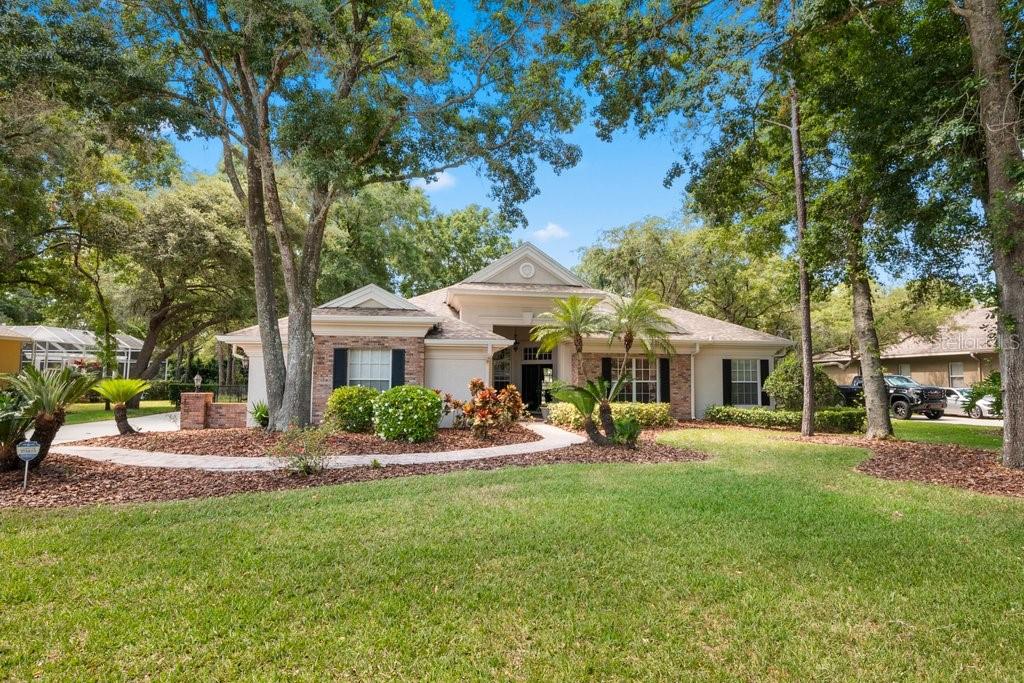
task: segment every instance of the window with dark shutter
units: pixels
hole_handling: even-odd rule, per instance
[[[659,359],[659,400],[664,403],[668,403],[671,401],[670,380],[670,359],[666,357]]]
[[[348,380],[348,366],[347,349],[343,348],[335,348],[333,352],[333,367],[332,388],[337,388],[346,385]]]
[[[770,372],[770,364],[768,359],[760,359],[760,384],[761,392],[760,397],[762,406],[770,406],[770,397],[764,390],[764,384]]]
[[[731,359],[722,359],[723,383],[722,390],[723,392],[723,405],[732,405],[732,363]]]
[[[610,382],[612,379],[612,363],[613,359],[609,357],[603,357],[601,360],[601,377],[605,380]]]
[[[391,378],[391,387],[405,385],[405,363],[406,353],[404,349],[392,349]]]

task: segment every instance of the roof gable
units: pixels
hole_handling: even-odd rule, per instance
[[[417,306],[407,300],[373,284],[369,284],[326,303],[318,308],[334,308],[345,309],[362,308],[408,310],[419,310]]]
[[[477,272],[464,279],[463,283],[529,284],[534,285],[557,285],[575,287],[590,287],[587,283],[531,243],[526,243]]]

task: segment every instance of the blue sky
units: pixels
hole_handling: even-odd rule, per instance
[[[593,243],[602,230],[636,221],[648,215],[669,217],[679,213],[683,203],[683,180],[667,190],[662,183],[665,173],[678,157],[673,151],[669,132],[643,139],[630,132],[621,133],[610,143],[599,141],[589,124],[583,124],[568,138],[583,149],[582,160],[575,168],[557,175],[544,165],[538,169],[537,183],[540,193],[523,206],[529,224],[527,228],[516,233],[517,238],[532,241],[567,266],[573,266],[578,260],[577,250]],[[438,182],[425,187],[434,205],[441,211],[457,209],[472,203],[495,206],[488,196],[489,189],[486,180],[477,177],[472,167],[462,167],[446,173]],[[220,142],[197,139],[175,143],[189,170],[204,172],[214,172],[220,160]]]

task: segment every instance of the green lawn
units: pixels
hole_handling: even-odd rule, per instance
[[[78,424],[113,419],[113,411],[104,411],[104,403],[78,403],[70,406],[67,413],[65,424]],[[134,417],[176,411],[174,404],[168,401],[142,401],[139,409],[129,409],[129,416]]]
[[[864,450],[774,439],[761,433],[723,428],[680,431],[664,439],[718,456],[709,462],[656,465],[555,466],[466,473],[202,501],[60,512],[0,513],[0,679],[336,679],[474,680],[489,679],[831,680],[958,679],[1021,680],[1024,670],[1024,501],[871,478],[853,471]]]
[[[973,448],[999,450],[1002,446],[1002,428],[995,427],[948,423],[941,420],[934,421],[926,420],[903,420],[893,419],[893,425],[896,436],[901,439],[925,443],[948,443]]]

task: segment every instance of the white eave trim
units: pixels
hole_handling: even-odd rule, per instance
[[[322,308],[354,308],[368,301],[375,301],[387,308],[406,310],[420,310],[416,306],[407,300],[373,284],[369,284],[335,299],[320,306]]]
[[[397,316],[328,314],[326,315],[313,315],[311,321],[315,323],[330,323],[334,322],[355,323],[385,323],[403,326],[414,326],[431,325],[442,323],[444,319],[437,316]]]
[[[511,346],[515,343],[514,340],[508,339],[450,339],[438,338],[432,339],[428,338],[423,341],[428,346],[471,346],[475,347],[484,346],[490,346],[498,349],[502,349]]]

